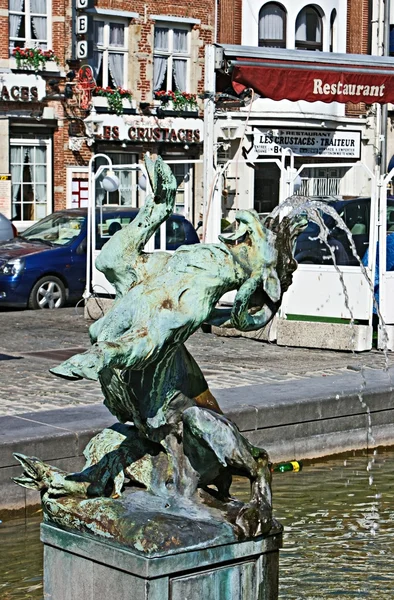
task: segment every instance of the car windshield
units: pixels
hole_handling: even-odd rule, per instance
[[[334,219],[331,215],[324,212],[320,209],[316,209],[316,219],[321,218],[326,228],[330,231],[337,225]],[[309,220],[307,226],[302,233],[303,235],[312,236],[318,236],[320,232],[320,227],[316,222]],[[307,213],[302,213],[302,216],[308,217]],[[333,205],[327,204],[328,207]]]
[[[29,241],[37,241],[51,246],[56,245],[64,246],[68,244],[79,235],[85,222],[86,217],[76,215],[60,213],[54,213],[38,222],[23,232],[22,238]]]

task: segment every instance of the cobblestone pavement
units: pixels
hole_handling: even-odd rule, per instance
[[[99,383],[86,381],[72,382],[56,378],[47,369],[63,360],[55,354],[46,358],[35,356],[35,352],[85,348],[89,346],[88,330],[89,324],[83,317],[82,309],[67,308],[56,311],[0,311],[0,415],[13,415],[25,412],[53,409],[80,404],[89,404],[103,401]],[[385,356],[376,350],[363,354],[281,347],[244,338],[223,338],[198,331],[188,342],[187,346],[200,365],[212,389],[218,389],[262,383],[267,384],[313,377],[318,377],[358,370],[363,367],[381,369],[385,367]],[[389,355],[388,362],[394,365],[394,356]]]

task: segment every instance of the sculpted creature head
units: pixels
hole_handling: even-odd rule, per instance
[[[268,217],[263,224],[256,211],[252,210],[237,211],[236,221],[239,225],[238,230],[228,238],[220,237],[221,242],[225,244],[232,254],[235,260],[242,268],[245,274],[245,281],[238,291],[233,306],[231,322],[236,328],[244,331],[257,329],[262,327],[269,322],[277,311],[284,293],[292,282],[292,274],[297,266],[292,253],[295,239],[305,224],[295,220],[290,220],[285,217],[280,222],[278,217],[274,219]]]

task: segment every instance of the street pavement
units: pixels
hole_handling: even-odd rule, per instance
[[[86,381],[72,382],[60,379],[50,374],[48,369],[73,353],[89,347],[88,329],[90,324],[84,318],[82,308],[66,308],[53,311],[18,311],[4,310],[0,312],[0,416],[13,415],[103,402],[99,383]],[[276,384],[280,382],[319,378],[368,369],[383,370],[386,366],[386,358],[382,352],[375,350],[364,353],[339,352],[323,350],[284,347],[244,338],[224,338],[198,331],[188,341],[187,346],[201,367],[212,390],[262,384]],[[387,358],[388,365],[394,365],[394,356],[389,354]]]

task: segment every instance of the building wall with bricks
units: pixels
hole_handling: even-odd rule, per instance
[[[175,160],[199,161],[202,151],[202,100],[196,96],[204,91],[204,55],[205,45],[214,41],[215,29],[215,4],[213,0],[204,0],[198,3],[174,1],[169,4],[163,1],[135,2],[130,13],[130,4],[126,2],[113,3],[103,0],[89,7],[89,33],[86,39],[92,38],[93,19],[125,23],[128,31],[127,58],[128,77],[124,87],[132,93],[131,108],[126,108],[122,115],[114,115],[103,104],[103,98],[92,98],[93,109],[81,107],[81,97],[78,91],[78,77],[66,77],[72,70],[77,74],[81,64],[92,64],[92,55],[81,61],[75,59],[76,40],[74,26],[77,13],[75,0],[48,0],[48,17],[50,24],[47,40],[47,49],[53,50],[58,60],[58,65],[52,62],[37,70],[24,63],[18,64],[11,51],[16,48],[32,48],[35,44],[34,40],[27,41],[27,14],[31,0],[11,0],[9,9],[8,1],[0,0],[0,70],[3,80],[3,92],[0,98],[0,125],[3,143],[0,152],[0,174],[11,176],[11,184],[0,193],[0,204],[2,211],[12,218],[20,230],[52,211],[74,206],[73,191],[79,181],[86,179],[89,162],[93,154],[100,152],[110,153],[113,160],[125,154],[141,162],[145,152],[171,157]],[[159,20],[162,27],[185,28],[189,32],[188,81],[187,92],[197,97],[197,111],[171,111],[171,102],[167,107],[154,98],[153,89],[154,68],[153,64],[155,23]],[[153,119],[157,127],[171,130],[158,143],[148,134],[138,140],[103,135],[107,117],[117,120],[121,130],[136,126],[150,130]],[[44,148],[47,155],[48,185],[45,208],[43,197],[35,198],[31,208],[31,197],[38,189],[34,182],[18,181],[28,174],[34,179],[33,171],[39,173],[40,166],[25,166]],[[188,216],[193,219],[200,211],[200,205],[195,209],[195,195],[202,201],[201,165],[192,163],[192,182],[186,182],[184,186],[193,184],[193,202],[189,201]],[[40,95],[28,98],[16,92],[31,86],[32,74],[39,82]],[[25,34],[26,40],[14,42],[10,50],[10,38]],[[76,201],[80,207],[87,204],[86,191]],[[25,29],[15,25],[21,13]],[[71,98],[64,95],[66,85],[73,93]],[[15,154],[21,150],[19,164],[15,164]],[[31,20],[31,38],[34,34],[35,23]],[[188,134],[192,120],[194,134]],[[90,128],[83,123],[91,117]],[[186,128],[187,144],[182,140]],[[40,144],[44,138],[47,144],[46,148]],[[176,133],[171,135],[173,121]]]
[[[0,209],[12,217],[21,230],[45,214],[57,209],[87,205],[86,188],[89,162],[94,153],[108,153],[115,164],[129,157],[132,162],[141,163],[145,152],[178,162],[175,167],[180,187],[178,208],[195,223],[200,219],[203,193],[202,146],[203,124],[202,114],[204,83],[204,53],[206,45],[215,41],[231,44],[247,43],[257,45],[257,14],[264,1],[253,7],[253,18],[249,21],[246,13],[252,9],[246,0],[202,0],[198,3],[183,0],[135,2],[130,13],[130,3],[101,0],[88,8],[90,30],[88,37],[92,36],[92,20],[115,22],[120,19],[127,25],[127,80],[124,86],[132,92],[132,102],[121,115],[111,114],[102,97],[93,97],[92,106],[86,109],[81,106],[81,95],[77,92],[78,77],[66,79],[70,71],[77,73],[81,64],[92,63],[92,58],[80,61],[75,59],[76,38],[73,34],[76,15],[76,0],[47,0],[50,19],[48,47],[54,51],[59,60],[59,66],[47,63],[45,70],[18,68],[14,57],[10,59],[9,41],[19,13],[27,10],[30,0],[0,0],[0,70],[5,91],[0,98],[0,130],[3,142],[0,152],[0,175],[11,175],[10,184],[4,185],[0,194]],[[153,88],[155,31],[157,27],[187,28],[189,35],[188,65],[189,73],[187,92],[196,95],[198,110],[174,110],[170,100],[167,105],[155,97]],[[371,2],[367,0],[347,0],[346,52],[365,53],[370,50],[371,32]],[[31,175],[35,168],[27,167],[26,156],[30,160],[34,152],[39,154],[45,147],[47,155],[48,186],[45,199],[36,197],[31,208],[31,194],[39,190],[38,186],[18,182],[17,178]],[[20,90],[33,87],[25,78],[35,75],[46,91],[39,97],[28,97]],[[349,105],[346,110],[347,116],[365,115],[365,105]],[[11,167],[17,148],[21,148],[21,162]],[[73,92],[73,98],[64,98],[66,84]],[[118,202],[125,202],[126,194],[121,194]],[[256,40],[250,39],[252,29],[256,34]],[[330,0],[320,0],[329,6]],[[300,6],[308,3],[297,0]],[[9,95],[12,88],[15,97]]]

